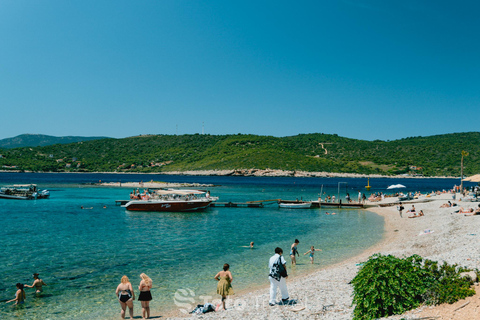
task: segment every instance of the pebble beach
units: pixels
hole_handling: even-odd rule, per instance
[[[290,298],[297,300],[298,304],[291,306],[268,306],[269,292],[268,278],[263,289],[237,294],[227,300],[227,310],[199,315],[188,315],[178,310],[170,314],[161,316],[171,319],[191,318],[218,319],[353,319],[352,295],[353,290],[349,282],[354,278],[360,267],[361,263],[366,261],[373,253],[389,254],[401,257],[416,254],[428,259],[467,267],[472,269],[480,268],[480,250],[478,244],[480,221],[480,216],[466,216],[460,213],[454,213],[461,207],[468,209],[477,207],[478,203],[459,200],[453,201],[457,206],[445,208],[440,207],[453,198],[453,194],[446,193],[429,197],[422,196],[416,200],[404,202],[405,210],[401,218],[394,202],[399,201],[395,198],[387,198],[381,203],[393,205],[385,207],[374,207],[367,209],[384,217],[385,221],[384,238],[380,243],[351,259],[306,275],[287,279]],[[476,319],[477,310],[480,310],[479,292],[474,296],[450,305],[442,305],[434,307],[424,306],[400,316],[392,316],[387,319],[415,319],[432,317],[436,319]],[[407,218],[411,214],[405,213],[413,203],[418,210],[423,210],[425,216],[414,218]],[[231,271],[235,278],[235,270]],[[288,268],[290,264],[287,256]],[[460,193],[455,198],[459,199]]]

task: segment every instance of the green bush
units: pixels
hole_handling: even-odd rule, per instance
[[[471,283],[468,279],[460,278],[458,273],[466,270],[455,265],[451,266],[445,263],[439,268],[437,262],[426,260],[417,255],[406,258],[399,258],[389,255],[375,254],[366,262],[352,281],[354,289],[353,300],[354,308],[354,319],[373,319],[402,313],[417,307],[423,303],[429,304],[452,303],[476,293],[470,287]]]

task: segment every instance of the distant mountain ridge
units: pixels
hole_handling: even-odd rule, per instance
[[[96,140],[104,139],[109,137],[94,137],[72,136],[66,136],[60,137],[38,134],[23,134],[15,137],[2,139],[0,141],[0,148],[6,149],[10,149],[22,147],[30,147],[47,146],[57,144],[66,144],[85,141]]]

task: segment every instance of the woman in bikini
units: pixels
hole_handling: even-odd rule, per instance
[[[33,275],[34,281],[32,285],[24,285],[25,287],[34,288],[36,289],[36,293],[39,294],[43,292],[43,286],[45,286],[47,285],[43,280],[39,278],[39,274],[38,273],[34,273]]]
[[[23,304],[26,298],[26,295],[24,289],[24,285],[20,283],[17,283],[16,286],[17,290],[14,299],[5,302],[7,303],[15,301],[15,304]]]
[[[117,296],[122,309],[121,314],[121,318],[125,320],[125,313],[127,306],[129,309],[130,318],[133,319],[133,300],[135,299],[133,287],[129,281],[128,277],[125,275],[121,278],[121,282],[117,287],[116,292],[116,296]]]
[[[145,274],[143,272],[140,276],[141,280],[142,279],[139,285],[139,288],[140,292],[138,300],[141,301],[142,309],[142,313],[143,319],[149,319],[150,315],[150,309],[149,304],[152,299],[152,296],[150,290],[152,287],[152,279]]]

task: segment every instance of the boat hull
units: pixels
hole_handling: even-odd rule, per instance
[[[212,201],[209,200],[207,201],[194,200],[190,201],[169,201],[157,200],[159,201],[151,200],[134,200],[128,202],[121,207],[125,207],[129,211],[145,211],[168,212],[182,212],[195,211],[202,210],[208,207]]]
[[[34,199],[34,198],[26,196],[7,195],[7,194],[0,193],[0,198],[5,199],[22,200],[29,200]]]
[[[281,208],[290,209],[309,209],[313,206],[312,205],[311,203],[279,203],[279,207]]]

